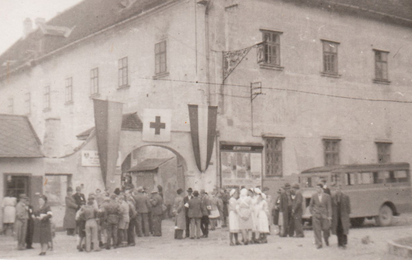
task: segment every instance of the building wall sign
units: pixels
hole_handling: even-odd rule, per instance
[[[241,144],[225,144],[221,144],[221,165],[222,187],[239,188],[245,187],[247,188],[261,186],[262,178],[262,156],[263,146],[259,144],[255,145]]]
[[[85,151],[81,151],[81,165],[87,167],[100,167],[100,164],[98,151],[94,150],[83,150]],[[121,154],[119,151],[118,156],[116,163],[116,167],[120,167],[121,165],[121,160],[120,162]]]

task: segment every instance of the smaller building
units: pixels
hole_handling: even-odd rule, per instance
[[[0,186],[4,192],[0,192],[0,202],[8,193],[12,192],[13,196],[18,198],[20,194],[27,194],[30,198],[32,205],[36,207],[38,203],[35,194],[43,192],[44,165],[43,154],[41,150],[41,144],[39,139],[32,127],[31,123],[26,116],[8,115],[0,114]],[[1,210],[0,215],[0,231],[3,226],[3,213]]]

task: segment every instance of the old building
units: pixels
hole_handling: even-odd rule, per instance
[[[26,115],[42,144],[44,179],[55,188],[44,187],[59,201],[64,198],[66,186],[84,185],[85,194],[106,186],[112,188],[120,185],[122,173],[149,158],[141,151],[148,151],[152,158],[166,158],[156,149],[164,149],[174,157],[176,176],[183,176],[183,186],[212,191],[215,187],[268,186],[273,191],[292,175],[307,168],[328,164],[366,163],[394,161],[411,162],[411,121],[406,120],[412,107],[411,85],[412,45],[412,4],[405,0],[395,0],[388,4],[379,4],[366,0],[257,0],[251,1],[223,0],[86,0],[48,21],[36,20],[36,29],[30,30],[30,21],[25,21],[27,34],[1,56],[0,114]],[[103,176],[100,167],[93,103],[95,99],[121,103],[116,120],[120,123],[118,157],[114,172]],[[188,108],[189,104],[199,105],[199,153],[194,152],[193,125]],[[202,112],[208,105],[218,107],[216,130],[208,128],[207,115]],[[217,130],[217,137],[209,143],[205,141],[209,131]],[[145,128],[153,132],[151,136],[144,136]],[[206,157],[206,147],[209,151],[210,163]]]

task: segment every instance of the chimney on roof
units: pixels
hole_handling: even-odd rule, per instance
[[[25,38],[33,31],[33,27],[32,20],[30,18],[26,18],[23,23],[23,38]]]
[[[45,18],[36,18],[35,21],[36,26],[40,27],[38,26],[43,25],[47,22],[46,21]]]

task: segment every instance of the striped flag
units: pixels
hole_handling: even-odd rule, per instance
[[[209,106],[206,108],[200,107],[197,105],[188,104],[190,124],[192,142],[193,150],[197,167],[200,172],[205,172],[207,169],[210,162],[213,150],[216,134],[217,108],[217,106]]]

